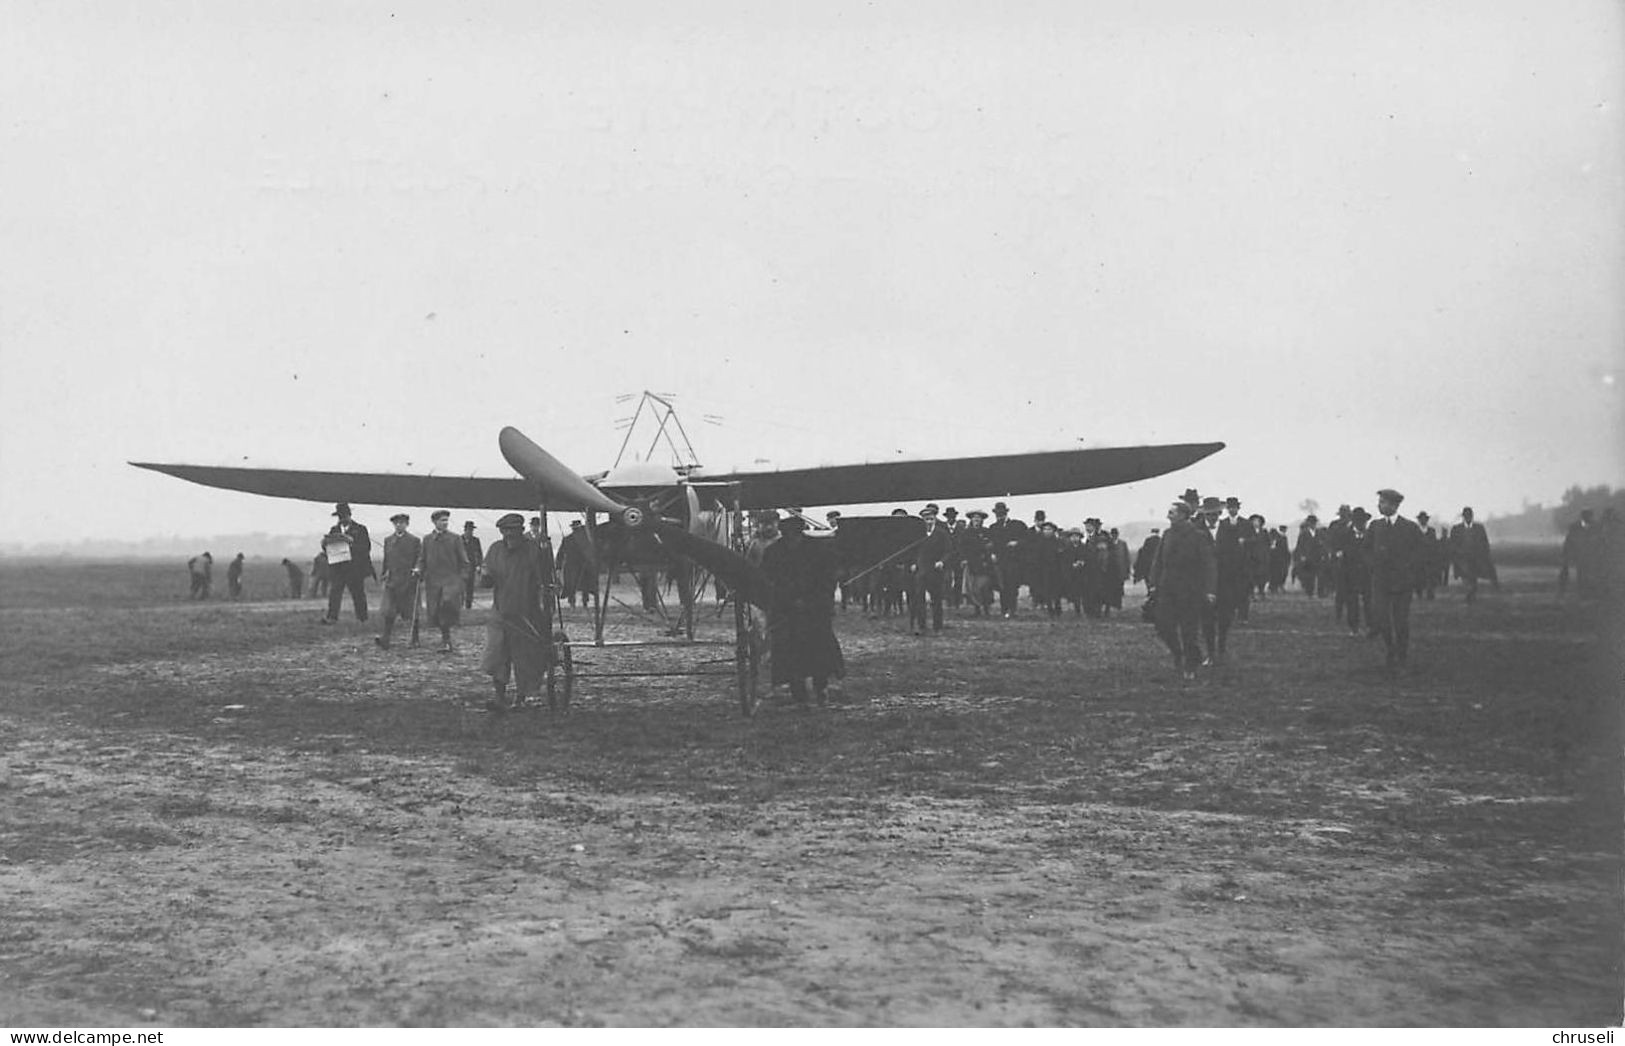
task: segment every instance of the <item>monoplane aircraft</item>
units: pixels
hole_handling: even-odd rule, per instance
[[[765,608],[772,594],[760,571],[736,550],[739,512],[793,506],[853,505],[1057,493],[1107,487],[1163,475],[1188,466],[1224,448],[1221,442],[1068,449],[971,457],[857,463],[806,468],[714,472],[697,464],[662,465],[651,461],[629,462],[600,473],[579,474],[513,427],[503,427],[498,436],[499,451],[518,476],[508,478],[316,471],[140,462],[130,464],[208,486],[288,499],[388,506],[430,506],[455,509],[583,512],[605,565],[663,559],[677,566],[695,566],[724,581],[741,609],[746,602]],[[695,585],[691,577],[677,585],[691,639]],[[603,645],[603,600],[599,600],[595,643]],[[747,644],[742,633],[740,643],[742,702]]]

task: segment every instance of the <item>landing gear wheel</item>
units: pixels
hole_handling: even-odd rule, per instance
[[[549,710],[564,713],[568,713],[573,695],[574,668],[571,649],[561,633],[554,636],[553,663],[547,674],[547,697]]]

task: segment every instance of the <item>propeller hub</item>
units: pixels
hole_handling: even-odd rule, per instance
[[[636,529],[642,527],[646,521],[647,515],[641,507],[634,505],[626,507],[622,512],[621,518],[624,525],[630,529]]]

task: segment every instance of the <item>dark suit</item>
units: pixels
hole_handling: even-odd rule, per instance
[[[369,615],[365,585],[366,580],[376,576],[372,562],[370,536],[365,526],[353,520],[337,523],[329,533],[329,541],[335,535],[343,535],[350,548],[350,561],[338,564],[329,562],[330,583],[327,619],[336,622],[345,591],[349,590],[357,620],[366,621]]]
[[[1489,542],[1483,524],[1475,521],[1470,524],[1464,523],[1456,524],[1450,531],[1450,543],[1457,576],[1463,579],[1467,586],[1466,600],[1470,602],[1476,598],[1479,577],[1487,577],[1498,589],[1498,578],[1491,558]]]
[[[1186,671],[1193,670],[1201,660],[1198,632],[1210,596],[1216,594],[1217,570],[1211,539],[1201,527],[1187,520],[1181,520],[1168,528],[1157,548],[1147,585],[1155,595],[1156,624],[1159,635],[1175,658],[1176,666]]]
[[[1409,623],[1415,576],[1422,562],[1423,548],[1421,533],[1415,523],[1397,516],[1390,518],[1379,518],[1371,523],[1369,541],[1371,552],[1371,617],[1373,627],[1383,636],[1389,666],[1407,661],[1410,635]]]
[[[1217,568],[1217,600],[1215,608],[1215,621],[1219,654],[1225,651],[1228,633],[1235,619],[1246,620],[1251,587],[1247,545],[1253,532],[1252,524],[1243,518],[1221,518],[1213,530]]]
[[[946,567],[952,553],[953,539],[948,526],[940,521],[926,523],[926,533],[915,548],[912,569],[909,609],[912,626],[917,634],[924,631],[926,620],[926,600],[930,601],[932,630],[940,632],[943,626],[943,604]]]
[[[1021,564],[1022,551],[1028,527],[1020,521],[1006,517],[985,527],[994,569],[995,581],[999,589],[1001,609],[1005,616],[1011,616],[1016,611],[1019,587],[1023,579]]]

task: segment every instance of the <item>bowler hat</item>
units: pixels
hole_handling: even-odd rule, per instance
[[[410,522],[410,516],[406,513],[396,513],[390,517],[390,522]]]
[[[1230,496],[1224,499],[1224,504],[1227,508],[1233,506],[1239,508],[1241,503],[1238,497]]]
[[[509,513],[504,515],[497,520],[495,525],[499,530],[506,529],[522,529],[524,526],[524,517],[517,513]]]
[[[1002,501],[998,501],[993,507],[994,513],[1004,512],[1008,512],[1008,507],[1006,503]]]
[[[1315,514],[1310,514],[1305,517],[1304,524],[1318,524],[1318,518]]]
[[[1098,527],[1102,525],[1102,521],[1098,518],[1094,517],[1089,517],[1084,520],[1084,524],[1087,525],[1092,524]]]
[[[1426,511],[1417,512],[1417,520],[1419,523],[1426,522],[1430,517]]]
[[[1178,500],[1182,501],[1194,508],[1197,506],[1200,500],[1200,496],[1195,488],[1187,488]]]
[[[472,530],[476,528],[476,524],[472,521],[465,521],[463,526],[465,530]]]
[[[1382,500],[1387,500],[1396,503],[1401,503],[1404,499],[1404,495],[1397,491],[1391,488],[1384,488],[1377,491],[1377,496]]]
[[[1201,508],[1204,511],[1216,511],[1223,508],[1223,504],[1217,496],[1208,496],[1202,499]]]
[[[1362,505],[1353,509],[1351,515],[1354,519],[1363,520],[1367,520],[1371,518],[1370,514]]]
[[[340,502],[336,503],[335,510],[332,515],[344,518],[351,516],[352,512],[349,503]]]
[[[943,515],[948,518],[953,518],[957,517],[958,513],[956,508],[950,505],[947,509],[943,510]]]

